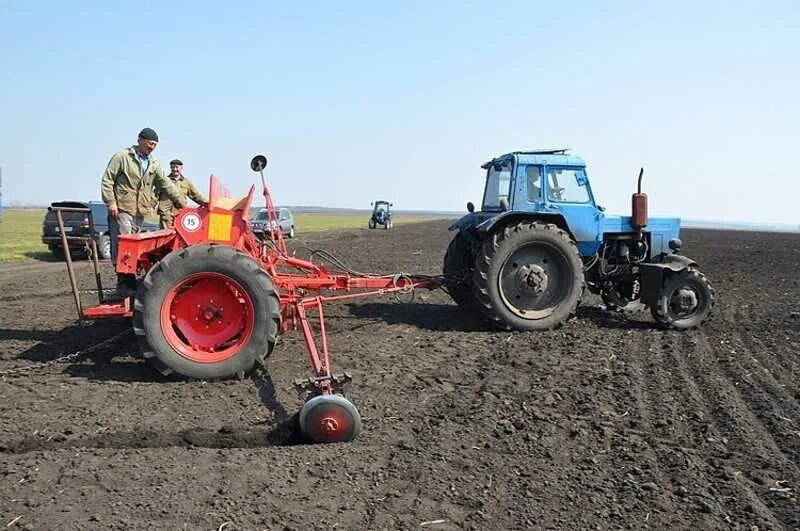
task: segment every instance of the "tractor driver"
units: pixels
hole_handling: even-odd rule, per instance
[[[101,180],[101,196],[108,208],[112,263],[116,265],[119,234],[129,234],[140,231],[145,217],[153,215],[158,195],[164,192],[176,205],[185,206],[185,200],[152,154],[158,142],[158,135],[152,128],[144,128],[139,133],[136,144],[115,153],[110,160]],[[123,298],[134,295],[136,290],[136,276],[132,274],[118,274],[115,294],[115,298]]]
[[[170,162],[170,171],[169,178],[181,194],[185,205],[187,198],[191,199],[200,205],[207,205],[207,201],[203,195],[199,192],[190,180],[183,175],[183,163],[180,159],[175,159]],[[180,208],[178,205],[171,200],[165,189],[160,191],[158,201],[158,210],[160,221],[160,228],[163,229],[171,227],[175,216]]]
[[[539,166],[531,165],[526,165],[526,171],[528,191],[527,198],[529,202],[533,202],[540,201],[541,197],[540,185],[541,169]]]

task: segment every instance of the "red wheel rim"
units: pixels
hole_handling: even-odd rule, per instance
[[[345,440],[351,433],[354,424],[354,420],[348,410],[339,404],[333,403],[323,403],[314,408],[308,415],[305,420],[306,428],[308,434],[313,440],[321,442],[335,442]]]
[[[182,280],[169,291],[161,306],[161,327],[167,341],[183,358],[200,363],[219,363],[235,355],[247,343],[253,332],[255,317],[252,299],[242,286],[231,278],[222,274],[207,272],[192,275]]]

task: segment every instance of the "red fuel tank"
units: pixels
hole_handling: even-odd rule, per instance
[[[648,221],[647,204],[647,194],[643,193],[636,193],[632,195],[632,217],[631,224],[634,229],[640,230],[646,226]]]
[[[641,185],[643,174],[643,168],[640,168],[640,172],[638,178],[637,191],[638,192],[632,195],[632,214],[631,225],[634,230],[641,231],[646,226],[648,221],[647,206],[647,195],[641,191]]]

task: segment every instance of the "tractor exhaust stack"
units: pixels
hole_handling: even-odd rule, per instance
[[[632,195],[632,211],[631,226],[636,232],[638,239],[642,240],[642,229],[647,226],[648,216],[647,207],[647,194],[643,193],[641,188],[643,173],[643,168],[640,168],[638,179],[637,192]]]

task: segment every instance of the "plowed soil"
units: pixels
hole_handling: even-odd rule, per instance
[[[127,329],[128,321],[109,321],[77,326],[65,266],[55,261],[7,265],[0,267],[0,371],[30,366],[28,373],[3,375],[0,388],[0,525],[31,529],[310,529],[751,528],[800,529],[800,235],[684,230],[685,253],[697,260],[716,288],[717,304],[712,322],[696,331],[671,332],[659,330],[648,313],[606,315],[597,308],[599,300],[587,294],[576,316],[560,329],[544,333],[501,333],[462,313],[442,291],[418,292],[412,304],[385,297],[329,306],[327,320],[335,369],[354,375],[350,397],[364,417],[364,431],[352,444],[302,445],[286,420],[302,406],[291,380],[308,375],[305,346],[299,333],[283,334],[268,364],[269,376],[222,382],[178,381],[161,378],[140,359],[132,332],[73,362],[45,365],[48,360],[86,348]],[[438,274],[450,235],[443,221],[400,226],[391,231],[362,230],[301,235],[291,243],[301,257],[320,247],[332,252],[356,270]],[[86,261],[77,265],[82,288],[93,288],[91,269]],[[111,266],[106,262],[103,276],[110,284]]]

